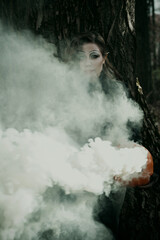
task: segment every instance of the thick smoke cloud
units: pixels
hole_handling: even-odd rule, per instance
[[[110,231],[101,224],[93,220],[93,209],[96,203],[98,195],[104,192],[108,196],[111,190],[121,188],[120,183],[115,183],[114,176],[119,176],[125,181],[137,176],[145,166],[147,154],[146,149],[137,147],[121,149],[117,147],[118,143],[133,145],[128,143],[130,132],[127,127],[128,121],[140,124],[143,115],[137,104],[128,98],[121,84],[115,90],[117,97],[105,96],[97,79],[95,88],[91,90],[91,80],[76,67],[72,68],[53,57],[53,52],[57,52],[55,46],[47,43],[41,38],[35,38],[30,32],[16,33],[0,25],[0,85],[0,161],[1,165],[0,178],[0,238],[4,240],[24,239],[45,239],[44,235],[51,235],[51,239],[84,239],[88,240],[99,239],[113,239]],[[106,123],[111,123],[109,129],[106,130]]]

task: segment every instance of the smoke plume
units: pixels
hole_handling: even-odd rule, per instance
[[[0,239],[5,240],[46,239],[45,235],[55,240],[80,239],[92,240],[97,239],[112,239],[112,234],[107,228],[93,219],[93,210],[98,196],[104,192],[108,197],[111,190],[115,191],[121,187],[121,183],[115,182],[114,177],[119,175],[124,181],[128,181],[133,177],[138,176],[146,164],[147,152],[144,148],[136,147],[126,148],[119,148],[117,144],[126,145],[131,134],[127,126],[128,120],[140,125],[143,115],[137,104],[127,97],[122,85],[118,83],[118,89],[113,89],[116,97],[105,96],[97,79],[97,86],[94,90],[90,90],[91,80],[75,67],[73,68],[53,57],[53,53],[57,48],[40,37],[36,37],[27,31],[19,33],[8,30],[1,24],[0,29],[0,112],[0,161],[1,165],[0,178]],[[110,128],[105,128],[107,123]]]

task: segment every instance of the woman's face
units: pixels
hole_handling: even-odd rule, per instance
[[[80,67],[81,70],[86,73],[92,76],[97,76],[98,78],[102,70],[104,62],[105,62],[105,58],[103,57],[101,52],[97,44],[93,43],[86,43],[82,45],[82,49],[78,51],[78,56]]]

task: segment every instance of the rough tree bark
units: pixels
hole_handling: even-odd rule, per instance
[[[0,14],[2,19],[8,24],[12,24],[15,29],[21,29],[28,28],[37,34],[41,34],[49,41],[61,46],[66,38],[70,38],[73,34],[84,31],[96,30],[103,35],[107,43],[108,50],[110,53],[110,60],[119,73],[122,79],[128,86],[134,99],[138,101],[144,111],[143,144],[153,154],[155,165],[155,169],[158,173],[160,169],[159,157],[160,159],[160,138],[146,104],[145,99],[138,84],[136,85],[136,75],[135,71],[136,61],[136,43],[135,20],[135,0],[81,0],[83,1],[75,0],[28,0],[24,2],[19,0],[1,0],[0,5]],[[155,185],[147,189],[134,188],[128,189],[121,216],[119,233],[122,239],[134,239],[138,240],[149,239],[157,240],[160,239],[160,231],[159,227],[160,221],[160,186],[158,182]],[[144,47],[144,42],[139,43],[141,48]],[[141,11],[145,10],[142,7]]]
[[[136,74],[139,78],[141,81],[142,87],[146,94],[150,93],[152,91],[152,87],[151,68],[151,57],[150,50],[149,31],[149,15],[148,10],[150,9],[150,5],[148,1],[146,0],[136,0],[135,3],[136,3],[135,8],[136,17],[135,21],[136,31],[136,41],[137,45],[136,58]]]

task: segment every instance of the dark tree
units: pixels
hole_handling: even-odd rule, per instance
[[[70,0],[29,0],[25,1],[15,0],[1,0],[0,5],[0,14],[2,19],[8,24],[14,26],[16,30],[28,28],[37,34],[40,34],[50,42],[54,43],[58,46],[60,55],[61,46],[65,45],[65,40],[69,38],[75,33],[93,30],[100,32],[104,37],[106,41],[108,49],[110,53],[109,58],[120,79],[126,83],[130,90],[132,96],[141,106],[145,114],[143,132],[143,145],[153,154],[155,165],[155,171],[159,172],[160,168],[159,160],[160,156],[160,138],[149,111],[141,88],[138,82],[136,86],[136,74],[138,74],[140,82],[142,82],[144,89],[148,91],[150,88],[150,68],[149,63],[144,61],[151,61],[145,51],[148,47],[148,33],[145,0],[136,0],[136,13],[135,10],[135,0]],[[121,239],[152,240],[160,240],[160,231],[159,227],[160,223],[160,185],[157,183],[149,188],[134,188],[128,189],[122,211],[119,231]],[[144,29],[140,29],[139,21],[143,20]],[[135,28],[135,12],[137,16]],[[137,30],[137,41],[136,38],[136,33],[135,29]],[[140,33],[144,30],[144,35]],[[147,45],[144,50],[145,43]],[[144,59],[140,59],[143,55]]]
[[[149,15],[150,5],[148,1],[146,0],[139,0],[141,1],[136,0],[136,5],[135,10],[136,16],[135,20],[136,26],[136,41],[137,45],[136,58],[136,74],[139,78],[142,85],[143,89],[145,92],[147,94],[152,91],[152,87],[151,68],[151,63],[149,33]]]
[[[152,66],[153,70],[155,70],[157,66],[157,62],[156,49],[156,28],[155,13],[154,0],[150,0],[150,2],[152,13],[150,20],[150,29],[151,33],[149,34],[151,34],[150,41],[152,53]]]

